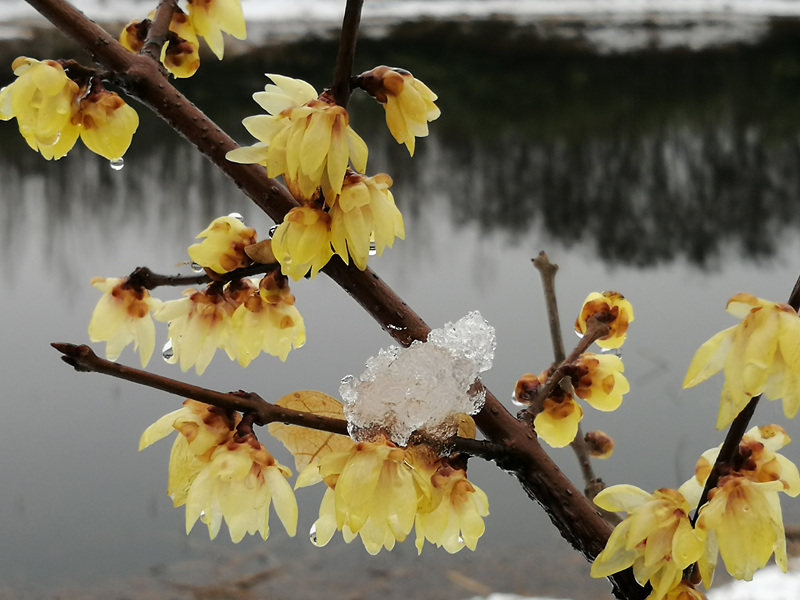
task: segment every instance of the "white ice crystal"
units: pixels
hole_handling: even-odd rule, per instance
[[[442,328],[431,331],[425,344],[415,340],[409,348],[389,347],[367,361],[365,372],[358,378],[350,376],[343,379],[340,390],[351,435],[358,440],[368,439],[380,430],[396,444],[405,445],[413,432],[419,430],[443,440],[457,432],[457,414],[475,414],[483,407],[486,392],[470,394],[469,390],[479,374],[491,367],[496,344],[494,328],[475,310],[454,323],[448,323]]]

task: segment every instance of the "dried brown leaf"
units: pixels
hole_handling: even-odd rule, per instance
[[[271,435],[278,439],[294,455],[296,468],[298,472],[302,471],[308,464],[330,452],[337,452],[349,450],[354,442],[347,436],[280,423],[271,423],[268,428]],[[321,392],[310,390],[290,393],[275,403],[279,406],[326,417],[344,419],[343,406],[336,399]]]
[[[266,239],[245,247],[244,250],[248,257],[255,262],[263,264],[273,264],[278,262],[271,248],[272,239]]]

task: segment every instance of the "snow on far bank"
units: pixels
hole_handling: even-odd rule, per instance
[[[711,590],[706,592],[707,600],[797,600],[800,596],[800,570],[793,570],[791,565],[789,573],[783,573],[777,566],[773,565],[756,572],[752,581],[734,581],[718,587],[712,586]],[[469,600],[557,600],[552,598],[524,596],[513,594],[493,593],[485,597],[474,597]],[[794,568],[800,567],[795,563]]]

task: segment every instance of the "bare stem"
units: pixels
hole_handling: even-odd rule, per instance
[[[333,88],[334,97],[337,104],[346,109],[351,91],[350,81],[355,54],[355,50],[363,3],[363,0],[347,0],[336,61]]]
[[[169,34],[169,29],[173,15],[177,8],[177,0],[160,0],[155,15],[147,33],[147,37],[139,53],[146,56],[160,65],[161,50]]]
[[[532,262],[540,273],[544,290],[550,332],[555,358],[555,362],[564,364],[565,358],[565,353],[558,310],[557,298],[555,290],[555,276],[558,270],[558,265],[551,262],[543,250]],[[570,445],[578,460],[585,486],[584,493],[588,498],[593,499],[604,487],[602,480],[596,476],[593,470],[588,446],[585,440],[582,428],[579,423],[576,434]],[[546,396],[542,396],[540,402],[543,402]],[[539,409],[540,403],[535,406]]]

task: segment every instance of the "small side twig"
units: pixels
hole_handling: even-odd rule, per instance
[[[355,54],[355,50],[361,15],[363,0],[347,0],[338,49],[332,90],[337,105],[346,109],[351,91],[350,81]]]
[[[241,391],[225,393],[212,390],[123,365],[98,357],[89,346],[66,343],[53,343],[50,345],[63,354],[62,360],[80,372],[94,372],[104,374],[163,391],[185,398],[189,398],[212,405],[227,411],[237,411],[246,415],[245,428],[253,424],[262,426],[274,422],[279,422],[348,436],[347,421],[283,407],[267,402],[256,393]],[[445,442],[430,440],[423,435],[415,435],[415,441],[443,445],[452,451],[496,461],[506,458],[508,450],[500,444],[455,436]]]
[[[157,63],[160,63],[161,50],[169,34],[169,28],[174,14],[177,9],[177,0],[160,0],[154,17],[148,30],[145,42],[141,49],[140,54],[147,56]]]

